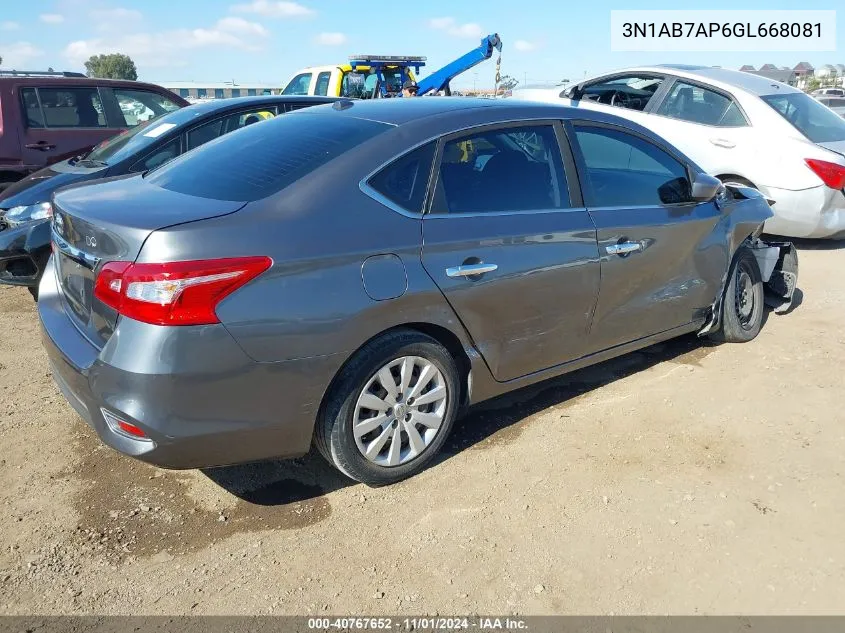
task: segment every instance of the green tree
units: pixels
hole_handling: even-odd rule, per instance
[[[137,80],[137,70],[135,64],[129,56],[118,53],[91,56],[85,63],[86,70],[89,77],[131,80]]]
[[[520,83],[515,79],[509,75],[505,75],[501,77],[499,85],[500,90],[505,91],[512,90]]]
[[[821,84],[820,80],[816,77],[810,77],[807,81],[805,85],[805,89],[807,92],[811,92],[819,88]]]
[[[2,56],[0,56],[0,65],[2,65]]]

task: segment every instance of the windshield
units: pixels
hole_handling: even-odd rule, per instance
[[[370,72],[349,71],[344,73],[341,83],[341,96],[346,97],[363,99],[374,98],[378,87],[378,75]],[[383,68],[382,74],[387,92],[393,94],[401,92],[404,77],[402,68]]]
[[[109,165],[113,165],[133,156],[146,149],[176,128],[181,128],[194,121],[209,109],[206,103],[193,106],[187,106],[171,112],[161,114],[126,131],[102,142],[93,148],[90,153],[84,156],[85,160],[102,162]]]
[[[767,104],[773,108],[808,139],[815,143],[837,142],[845,140],[845,120],[813,98],[803,93],[766,95],[761,97]]]
[[[84,156],[85,160],[114,164],[133,154],[138,150],[144,148],[154,142],[155,138],[144,135],[150,130],[155,130],[156,122],[166,115],[160,115],[108,139],[95,146],[88,154]]]

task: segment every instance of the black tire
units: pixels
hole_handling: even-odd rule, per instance
[[[721,328],[710,337],[721,342],[740,343],[750,341],[757,336],[761,328],[765,307],[763,281],[756,258],[748,247],[742,246],[736,252],[730,269],[728,281],[721,307]]]
[[[37,303],[38,299],[38,287],[29,287],[27,288],[32,297]]]
[[[387,334],[367,344],[345,366],[327,398],[315,430],[315,444],[325,458],[348,477],[374,487],[395,483],[422,471],[441,449],[450,432],[459,409],[460,381],[455,361],[447,350],[431,337],[409,330],[399,330]],[[408,356],[418,357],[432,364],[441,373],[446,391],[445,413],[436,433],[424,450],[405,463],[394,466],[381,466],[367,459],[358,448],[353,432],[353,427],[358,399],[367,385],[381,369],[392,361]],[[407,431],[399,430],[400,442],[407,439]],[[398,427],[399,422],[393,422],[393,428]]]

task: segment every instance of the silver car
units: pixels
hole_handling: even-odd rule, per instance
[[[749,341],[760,331],[766,301],[781,311],[790,306],[798,264],[791,244],[759,240],[762,224],[772,215],[766,200],[753,189],[725,187],[653,133],[613,115],[512,100],[443,99],[336,101],[227,134],[148,173],[66,190],[54,196],[53,253],[40,286],[38,309],[54,377],[69,401],[109,446],[138,459],[169,468],[205,467],[304,454],[313,446],[346,475],[372,485],[392,483],[419,471],[436,456],[461,411],[476,402],[676,336],[693,333],[726,341]]]

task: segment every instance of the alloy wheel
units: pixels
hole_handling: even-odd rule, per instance
[[[426,450],[438,434],[446,414],[449,395],[446,381],[441,371],[430,360],[415,356],[405,356],[390,361],[377,371],[367,382],[356,403],[353,418],[353,435],[358,449],[368,461],[383,467],[393,467],[408,463]]]

